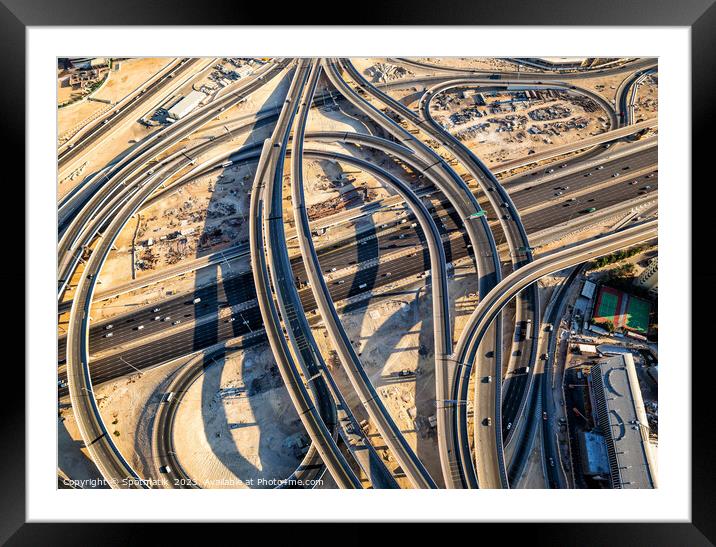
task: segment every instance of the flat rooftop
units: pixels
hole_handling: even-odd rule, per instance
[[[625,489],[654,488],[657,484],[652,472],[652,461],[649,442],[649,428],[632,356],[628,355],[618,355],[601,359],[590,370],[590,384],[596,423],[606,441],[612,487]]]

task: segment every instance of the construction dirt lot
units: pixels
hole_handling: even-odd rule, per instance
[[[308,447],[309,441],[282,381],[269,346],[265,343],[229,355],[228,359],[219,359],[202,374],[186,393],[177,412],[174,430],[174,440],[177,457],[185,471],[203,488],[260,488],[259,479],[284,479],[295,470]]]
[[[532,154],[542,152],[554,147],[578,141],[603,132],[609,128],[607,114],[591,99],[575,93],[559,90],[539,90],[531,92],[529,97],[525,92],[479,92],[473,88],[441,93],[433,99],[432,106],[435,119],[472,150],[476,150],[489,167]]]

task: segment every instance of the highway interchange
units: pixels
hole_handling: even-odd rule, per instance
[[[539,331],[542,318],[536,283],[541,277],[656,237],[655,222],[649,220],[535,259],[532,252],[540,234],[556,228],[570,234],[571,225],[598,211],[652,202],[658,190],[656,139],[633,140],[627,126],[634,124],[633,103],[639,81],[656,70],[653,60],[629,61],[611,72],[627,76],[615,95],[616,111],[603,99],[598,100],[618,134],[618,151],[600,143],[502,178],[431,117],[431,102],[439,93],[467,87],[487,91],[519,84],[523,89],[565,88],[595,98],[595,94],[562,81],[587,78],[590,74],[523,73],[517,81],[512,73],[466,75],[455,69],[429,79],[415,111],[368,82],[348,59],[273,59],[239,86],[136,145],[129,154],[59,203],[58,303],[72,284],[72,298],[59,310],[68,313],[67,335],[58,338],[59,396],[69,395],[83,441],[100,472],[114,487],[147,487],[114,444],[101,417],[92,387],[183,356],[197,354],[174,381],[183,392],[205,368],[206,352],[223,351],[217,347],[238,340],[240,347],[269,341],[283,379],[312,444],[298,472],[322,473],[323,465],[340,488],[396,488],[397,483],[358,424],[313,340],[309,318],[317,313],[326,325],[330,340],[360,402],[413,488],[434,488],[438,485],[405,439],[371,383],[340,320],[339,310],[348,299],[352,307],[370,304],[363,296],[399,280],[421,279],[427,271],[432,289],[437,436],[443,485],[448,488],[508,488],[520,474],[535,431],[536,404],[546,391],[537,383],[546,381],[537,359],[540,337],[510,343],[525,320]],[[138,210],[200,174],[218,170],[226,159],[258,163],[251,196],[250,237],[232,256],[250,258],[250,269],[206,286],[92,325],[90,312],[97,279],[119,233]],[[305,159],[339,161],[370,174],[400,196],[380,211],[404,206],[396,220],[329,244],[315,245],[303,197],[302,163]],[[256,117],[245,126],[276,123],[267,141],[220,154],[197,169],[193,159],[219,143],[207,142],[166,155],[172,147],[282,74],[293,75],[282,108]],[[172,63],[149,85],[59,153],[60,168],[92,149],[118,123],[159,98],[171,80],[191,71],[197,60],[182,59]],[[306,130],[308,112],[322,103],[315,91],[320,77],[325,77],[360,116],[380,129],[373,135]],[[474,261],[479,302],[462,332],[453,332],[448,289],[451,266],[466,256]],[[172,451],[173,414],[161,410],[153,443],[177,478],[187,478]],[[288,254],[282,193],[285,171],[290,174],[295,233],[301,253]],[[404,164],[420,183],[412,186],[364,157],[366,149]],[[473,439],[468,436],[469,385],[473,385]],[[544,322],[554,325],[561,302],[557,298]],[[550,472],[549,486],[561,487],[566,481]],[[345,150],[339,153],[324,146],[339,141]],[[510,375],[521,367],[530,367],[529,375]],[[452,165],[460,165],[470,177],[459,176]],[[514,305],[509,321],[501,310]],[[414,230],[400,219],[417,220]],[[425,143],[437,140],[437,151]],[[329,283],[323,272],[334,272]]]

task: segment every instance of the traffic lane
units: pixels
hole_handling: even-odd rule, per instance
[[[123,329],[112,328],[112,337],[105,338],[109,332],[101,325],[92,329],[90,336],[92,352],[96,353],[137,338],[137,320],[143,325],[142,336],[154,335],[176,320],[182,321],[191,318],[192,313],[187,311],[187,294],[158,304],[159,312],[154,312],[154,308],[144,309],[126,318],[117,318]],[[578,208],[582,202],[591,206],[607,206],[620,201],[631,192],[643,192],[641,184],[631,185],[627,178],[588,197],[581,198],[569,205],[570,211],[566,218],[571,218],[576,214],[572,208]],[[387,251],[425,243],[421,231],[409,229],[399,234],[392,232],[387,235],[378,232],[377,237],[360,240],[364,245],[371,247],[378,243],[378,253],[373,256],[380,256],[380,251]],[[457,225],[461,218],[447,205],[436,199],[430,208],[437,218],[441,233],[450,233],[460,229]],[[329,271],[333,267],[340,267],[346,264],[358,263],[360,258],[354,247],[329,249],[324,253],[329,260],[322,260]],[[210,287],[195,292],[194,297],[202,298],[202,304],[195,310],[199,312],[203,310],[209,311],[227,302],[220,302],[218,293]],[[247,276],[227,280],[228,285],[237,285],[246,289],[237,298],[231,287],[227,294],[239,303],[254,297],[251,283]],[[545,223],[565,215],[544,209],[537,212]],[[297,279],[305,282],[307,276],[296,259],[294,262]],[[654,191],[658,186],[658,175],[650,179],[644,179]],[[533,215],[527,215],[530,229],[540,229],[540,225],[534,223]],[[65,337],[61,337],[58,346],[60,357],[64,354]],[[454,258],[452,254],[452,246],[445,246],[449,262]],[[392,230],[398,224],[395,220],[388,224]],[[505,234],[499,234],[498,242],[502,242]],[[158,316],[162,318],[158,322],[153,319]],[[170,321],[162,321],[167,317],[171,317]],[[397,241],[401,236],[405,236],[403,240]],[[614,187],[620,188],[614,193]]]
[[[175,334],[150,344],[133,348],[125,352],[92,362],[90,367],[97,382],[106,381],[121,375],[133,372],[133,368],[122,362],[123,358],[139,369],[169,360],[202,348],[206,338],[200,334],[207,331],[206,339],[215,340],[223,340],[236,336],[235,332],[240,332],[242,322],[236,321],[231,323],[221,322],[217,326],[215,322],[205,325],[194,338],[186,336],[184,332]],[[379,286],[403,276],[416,274],[425,271],[429,262],[427,250],[412,257],[402,257],[383,264],[379,267],[362,270],[356,277],[362,280],[375,280],[375,285]],[[331,286],[332,297],[337,300],[352,295],[347,287],[357,287],[361,283],[346,283]],[[461,237],[451,243],[453,256],[457,258],[467,255],[468,250]],[[315,308],[310,290],[303,290],[302,302],[307,312]],[[541,225],[540,219],[535,215],[529,215],[527,221],[535,220],[535,226]],[[564,212],[558,210],[558,218],[560,222],[566,220]],[[129,357],[135,357],[139,360],[135,364]],[[244,316],[252,312],[245,310]],[[383,275],[391,271],[391,276]]]
[[[209,345],[262,329],[262,321],[257,307],[253,307],[241,312],[240,316],[234,315],[236,320],[225,319],[198,324],[192,329],[181,331],[153,341],[149,343],[131,348],[111,356],[91,361],[90,368],[94,383],[100,383],[124,374],[136,372],[133,367],[140,369],[203,349]],[[421,250],[408,257],[397,258],[344,277],[344,284],[331,284],[329,288],[332,298],[337,301],[352,297],[367,291],[369,287],[359,288],[363,284],[372,283],[372,287],[379,287],[405,277],[421,273],[429,269],[429,258],[427,250]],[[316,308],[310,288],[303,288],[299,293],[302,305],[308,314]],[[464,256],[468,253],[463,241],[459,239],[448,242],[454,255]]]
[[[103,322],[90,330],[90,351],[95,354],[141,337],[148,337],[174,326],[175,321],[184,322],[188,320],[198,319],[213,312],[216,308],[239,304],[255,298],[251,273],[226,279],[219,283],[221,288],[217,291],[214,285],[198,289],[194,293],[172,298],[154,306],[147,306],[136,312]],[[409,248],[425,244],[424,236],[418,226],[414,230],[407,222],[401,225],[398,221],[391,221],[388,225],[389,234],[381,232],[374,237],[363,238],[346,247],[327,249],[319,253],[323,268],[328,273],[333,268],[342,268],[382,256],[387,252],[391,253],[402,248]],[[437,213],[441,214],[441,233],[451,233],[458,230],[455,213],[438,206]],[[301,260],[299,256],[292,261],[295,279],[304,284],[307,279]],[[61,360],[65,350],[66,337],[61,337],[58,342],[58,349]],[[446,253],[452,255],[452,246],[446,246]],[[192,300],[200,298],[201,302],[195,305]],[[399,232],[393,231],[398,226]]]
[[[143,145],[123,159],[112,171],[112,178],[126,178],[125,183],[134,182],[126,185],[118,184],[112,185],[105,183],[89,200],[94,204],[91,208],[83,206],[79,216],[75,217],[60,241],[59,255],[62,266],[59,268],[61,279],[67,279],[66,263],[69,249],[64,247],[70,244],[92,223],[86,220],[110,200],[115,201],[121,198],[123,203],[134,192],[138,191],[141,185],[134,184],[144,173],[129,175],[131,171],[137,171],[141,162],[146,162],[167,147],[178,142],[184,137],[209,121],[223,108],[232,106],[262,86],[266,80],[255,79],[227,95],[211,103],[195,115],[191,114],[191,119],[184,123],[167,127],[151,135]],[[265,71],[264,76],[274,77],[280,70],[282,62]],[[203,145],[210,146],[210,142]],[[98,230],[102,226],[95,226]]]
[[[419,66],[424,69],[458,73],[473,74],[477,76],[483,76],[487,79],[489,75],[496,74],[506,81],[513,81],[521,74],[523,79],[528,81],[535,80],[565,80],[591,78],[622,74],[654,65],[658,59],[650,58],[641,59],[618,67],[598,69],[580,72],[521,72],[517,70],[509,72],[497,71],[474,70],[460,67],[443,67],[406,58],[396,58],[396,62]],[[432,78],[444,80],[456,77],[448,75]],[[396,84],[404,83],[408,85],[415,83],[414,81],[400,82]]]
[[[92,141],[109,131],[113,131],[115,128],[113,123],[125,117],[131,109],[151,98],[164,87],[163,83],[167,80],[168,74],[154,82],[144,90],[139,92],[136,96],[122,107],[114,114],[105,119],[109,121],[108,123],[100,122],[81,137],[79,141],[75,143],[73,147],[67,149],[62,153],[58,155],[58,162],[60,168],[82,151],[90,145]],[[184,73],[192,66],[198,62],[198,59],[185,59],[170,73],[174,75],[172,79]]]
[[[518,210],[520,210],[557,199],[566,199],[571,193],[602,183],[611,179],[616,172],[621,177],[633,178],[630,173],[652,166],[657,170],[657,151],[655,147],[637,153],[631,156],[599,164],[604,167],[598,170],[598,166],[583,169],[573,174],[543,183],[539,181],[539,176],[528,176],[518,182],[522,183],[534,179],[535,186],[509,193]],[[569,191],[562,190],[565,186],[569,186]],[[560,191],[564,193],[559,196],[555,195]],[[647,175],[641,175],[642,179]],[[548,172],[543,175],[550,175]]]
[[[157,313],[153,307],[116,319],[111,338],[104,338],[108,332],[101,324],[90,331],[90,351],[96,353],[135,339],[139,333],[136,329],[139,323],[143,325],[142,336],[154,335],[170,326],[172,322],[190,320],[197,311],[196,318],[203,317],[202,311],[209,313],[218,306],[227,304],[213,287],[196,290],[193,298],[202,298],[200,306],[188,306],[192,300],[191,295],[184,295],[162,302]],[[642,184],[632,185],[627,180],[616,182],[614,186],[580,198],[567,207],[560,203],[526,215],[523,221],[526,229],[533,231],[573,218],[585,207],[604,207],[620,202],[642,191]],[[402,247],[408,247],[424,243],[424,237],[418,228],[403,231],[399,234],[377,234],[377,238],[369,238],[352,247],[328,250],[325,254],[327,258],[321,260],[325,270],[342,267],[365,257],[365,247],[371,249],[372,257],[382,257],[381,251],[394,251]],[[238,303],[256,298],[249,274],[225,280],[227,288],[223,289],[226,298]],[[430,208],[437,218],[439,230],[444,233],[450,233],[460,229],[457,223],[459,216],[447,205],[437,200]],[[294,262],[294,273],[300,281],[306,282],[306,274],[297,258]],[[453,245],[445,247],[449,262],[465,255],[459,250],[454,255]],[[658,175],[646,180],[654,193],[658,187]],[[61,337],[58,343],[60,360],[64,354],[65,338]],[[153,321],[156,316],[173,318],[169,321]],[[498,243],[504,242],[504,234],[499,233]],[[405,235],[404,240],[395,240],[401,235]]]
[[[602,209],[637,198],[641,198],[647,194],[656,197],[658,190],[658,174],[642,184],[632,185],[628,183],[616,184],[579,198],[565,207],[565,203],[558,203],[525,215],[522,220],[528,232],[536,232],[568,221],[586,214],[581,212],[593,207],[597,208],[597,212]],[[642,189],[644,185],[652,186],[649,190]]]
[[[602,164],[606,167],[602,170],[594,169],[585,171],[595,173],[593,177],[586,177],[581,173],[566,178],[553,181],[549,184],[542,184],[530,189],[517,192],[512,197],[518,209],[528,207],[540,202],[545,199],[554,197],[551,186],[558,183],[561,188],[568,184],[570,192],[561,199],[568,199],[569,193],[576,192],[590,185],[607,180],[611,177],[610,171],[614,168],[624,168],[623,162],[627,157]],[[440,211],[450,216],[447,220],[439,217],[440,222],[438,224],[442,232],[457,229],[461,224],[459,216],[449,205],[445,200],[434,200],[430,211]],[[128,335],[121,336],[116,331],[110,336],[112,344],[107,337],[103,339],[108,343],[102,343],[103,337],[110,333],[104,332],[100,334],[95,330],[90,332],[93,344],[92,351],[99,352],[108,347],[119,344],[128,339]],[[629,158],[631,167],[635,170],[649,164],[650,159],[656,160],[656,149],[642,151]],[[180,313],[181,309],[173,306],[170,300],[165,306],[167,312]],[[151,327],[144,324],[145,336],[160,330],[150,323]],[[64,355],[64,338],[60,338],[59,348],[60,355]],[[504,241],[504,234],[499,230],[495,230],[500,242]],[[340,262],[341,254],[336,254],[335,259]],[[514,230],[515,226],[510,226],[510,230]],[[328,252],[337,252],[330,248]],[[202,298],[201,293],[195,296]],[[156,316],[149,315],[151,320]],[[529,179],[531,174],[523,178]],[[453,258],[448,256],[448,262]],[[349,248],[346,252],[351,253]]]
[[[120,345],[125,342],[141,337],[154,335],[171,327],[175,321],[187,322],[213,312],[219,308],[228,306],[231,299],[243,302],[256,297],[249,279],[250,275],[242,275],[221,280],[218,292],[215,284],[162,302],[158,304],[144,307],[138,311],[111,319],[90,329],[90,353],[96,353]],[[66,336],[58,340],[59,355],[63,355],[66,343]],[[201,302],[194,305],[194,298],[201,298]],[[107,325],[112,325],[112,329],[107,329]],[[169,316],[168,322],[163,320]],[[107,338],[108,333],[113,336]],[[136,330],[141,325],[142,329]],[[160,320],[154,319],[160,316]]]

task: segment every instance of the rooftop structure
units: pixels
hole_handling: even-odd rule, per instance
[[[598,433],[586,431],[580,431],[578,437],[583,470],[586,475],[594,476],[601,475],[605,477],[609,476],[610,471],[609,466],[609,461],[604,437]]]
[[[254,69],[251,65],[247,64],[239,68],[235,71],[240,78],[244,78],[252,74]]]
[[[652,294],[656,294],[658,290],[658,257],[651,259],[647,267],[635,281],[636,286],[647,288]]]
[[[655,477],[652,472],[653,466],[649,437],[649,427],[632,357],[628,354],[605,358],[591,367],[589,378],[590,393],[594,418],[597,430],[604,438],[609,462],[609,480],[612,488],[623,489],[653,488],[657,486]]]
[[[581,295],[590,300],[594,295],[595,290],[597,285],[593,282],[586,280],[584,283],[581,293]]]
[[[631,351],[627,348],[621,346],[609,344],[601,344],[596,347],[597,351],[604,355],[631,355]]]
[[[201,103],[206,98],[205,94],[199,91],[193,90],[169,109],[168,114],[171,118],[178,120],[181,119],[189,113]]]
[[[597,354],[597,349],[595,345],[585,344],[578,344],[577,347],[580,354]]]

